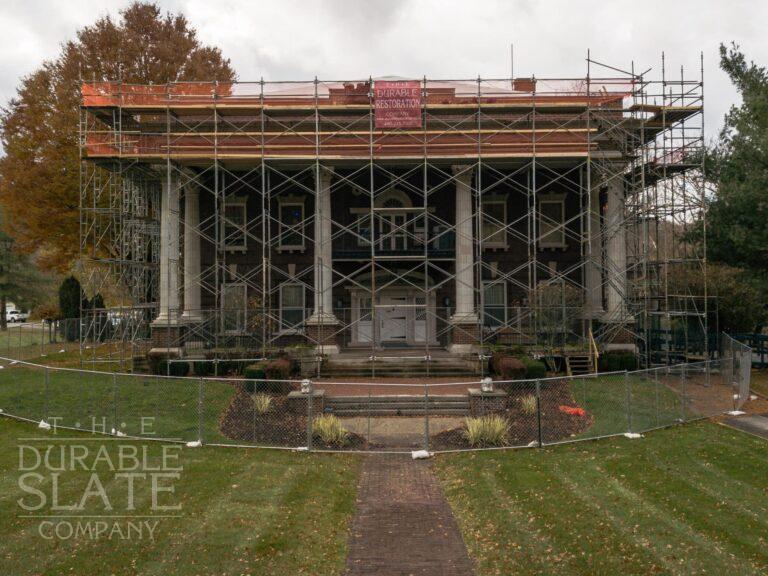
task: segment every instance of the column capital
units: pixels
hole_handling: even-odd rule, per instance
[[[471,165],[457,165],[459,164],[451,166],[452,173],[456,179],[460,180],[469,185],[474,172],[474,167]]]
[[[200,185],[195,182],[189,182],[184,185],[184,191],[185,195],[191,197],[195,196],[199,196],[200,190]]]
[[[332,178],[335,173],[335,167],[326,165],[320,165],[320,171],[318,179],[321,189],[329,187]]]

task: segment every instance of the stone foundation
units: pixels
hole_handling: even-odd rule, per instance
[[[338,337],[337,332],[339,328],[338,324],[327,325],[307,323],[306,330],[307,342],[311,345],[315,345],[319,353],[334,354],[339,352]]]
[[[451,342],[448,348],[450,352],[458,354],[467,354],[474,351],[479,340],[477,323],[466,324],[454,323],[452,327]]]
[[[287,406],[289,411],[296,414],[308,415],[308,402],[309,395],[298,391],[289,392]],[[323,414],[325,406],[325,390],[314,390],[312,393],[312,416],[314,417]]]
[[[166,326],[157,324],[151,326],[151,341],[152,347],[149,353],[152,356],[156,356],[176,358],[182,356],[183,343],[183,339],[185,332],[185,326],[179,324]]]
[[[502,390],[495,390],[491,392],[484,392],[479,389],[469,389],[469,405],[470,415],[473,417],[483,416],[502,412],[506,409],[508,397],[507,393]]]

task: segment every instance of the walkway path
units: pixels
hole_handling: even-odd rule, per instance
[[[455,520],[428,461],[414,461],[404,455],[371,455],[366,457],[358,485],[357,510],[352,526],[345,576],[381,575],[392,576],[463,576],[475,574]]]
[[[762,414],[758,415],[746,415],[729,417],[724,419],[723,423],[731,427],[768,439],[768,414]]]

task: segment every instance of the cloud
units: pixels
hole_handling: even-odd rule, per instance
[[[715,135],[729,106],[736,101],[736,92],[718,66],[718,43],[737,40],[752,60],[768,63],[768,45],[762,28],[768,17],[768,2],[704,0],[648,0],[642,4],[624,1],[512,0],[326,0],[311,2],[304,0],[177,0],[159,1],[165,10],[184,12],[204,42],[217,45],[231,59],[242,80],[269,80],[356,79],[387,75],[441,78],[507,77],[510,73],[509,44],[515,42],[515,74],[541,77],[575,77],[585,75],[587,48],[594,58],[626,70],[634,63],[636,71],[653,67],[652,76],[661,77],[661,52],[666,51],[666,73],[679,78],[681,64],[691,78],[699,76],[699,54],[703,51],[708,134]],[[32,72],[44,59],[56,57],[61,43],[105,13],[116,17],[128,0],[80,0],[73,2],[30,0],[0,4],[0,18],[4,32],[0,39],[0,101],[5,102],[14,94],[20,76]]]

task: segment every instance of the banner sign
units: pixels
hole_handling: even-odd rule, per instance
[[[421,102],[421,83],[417,81],[386,81],[376,80],[374,86],[375,128],[417,128],[422,126]]]

